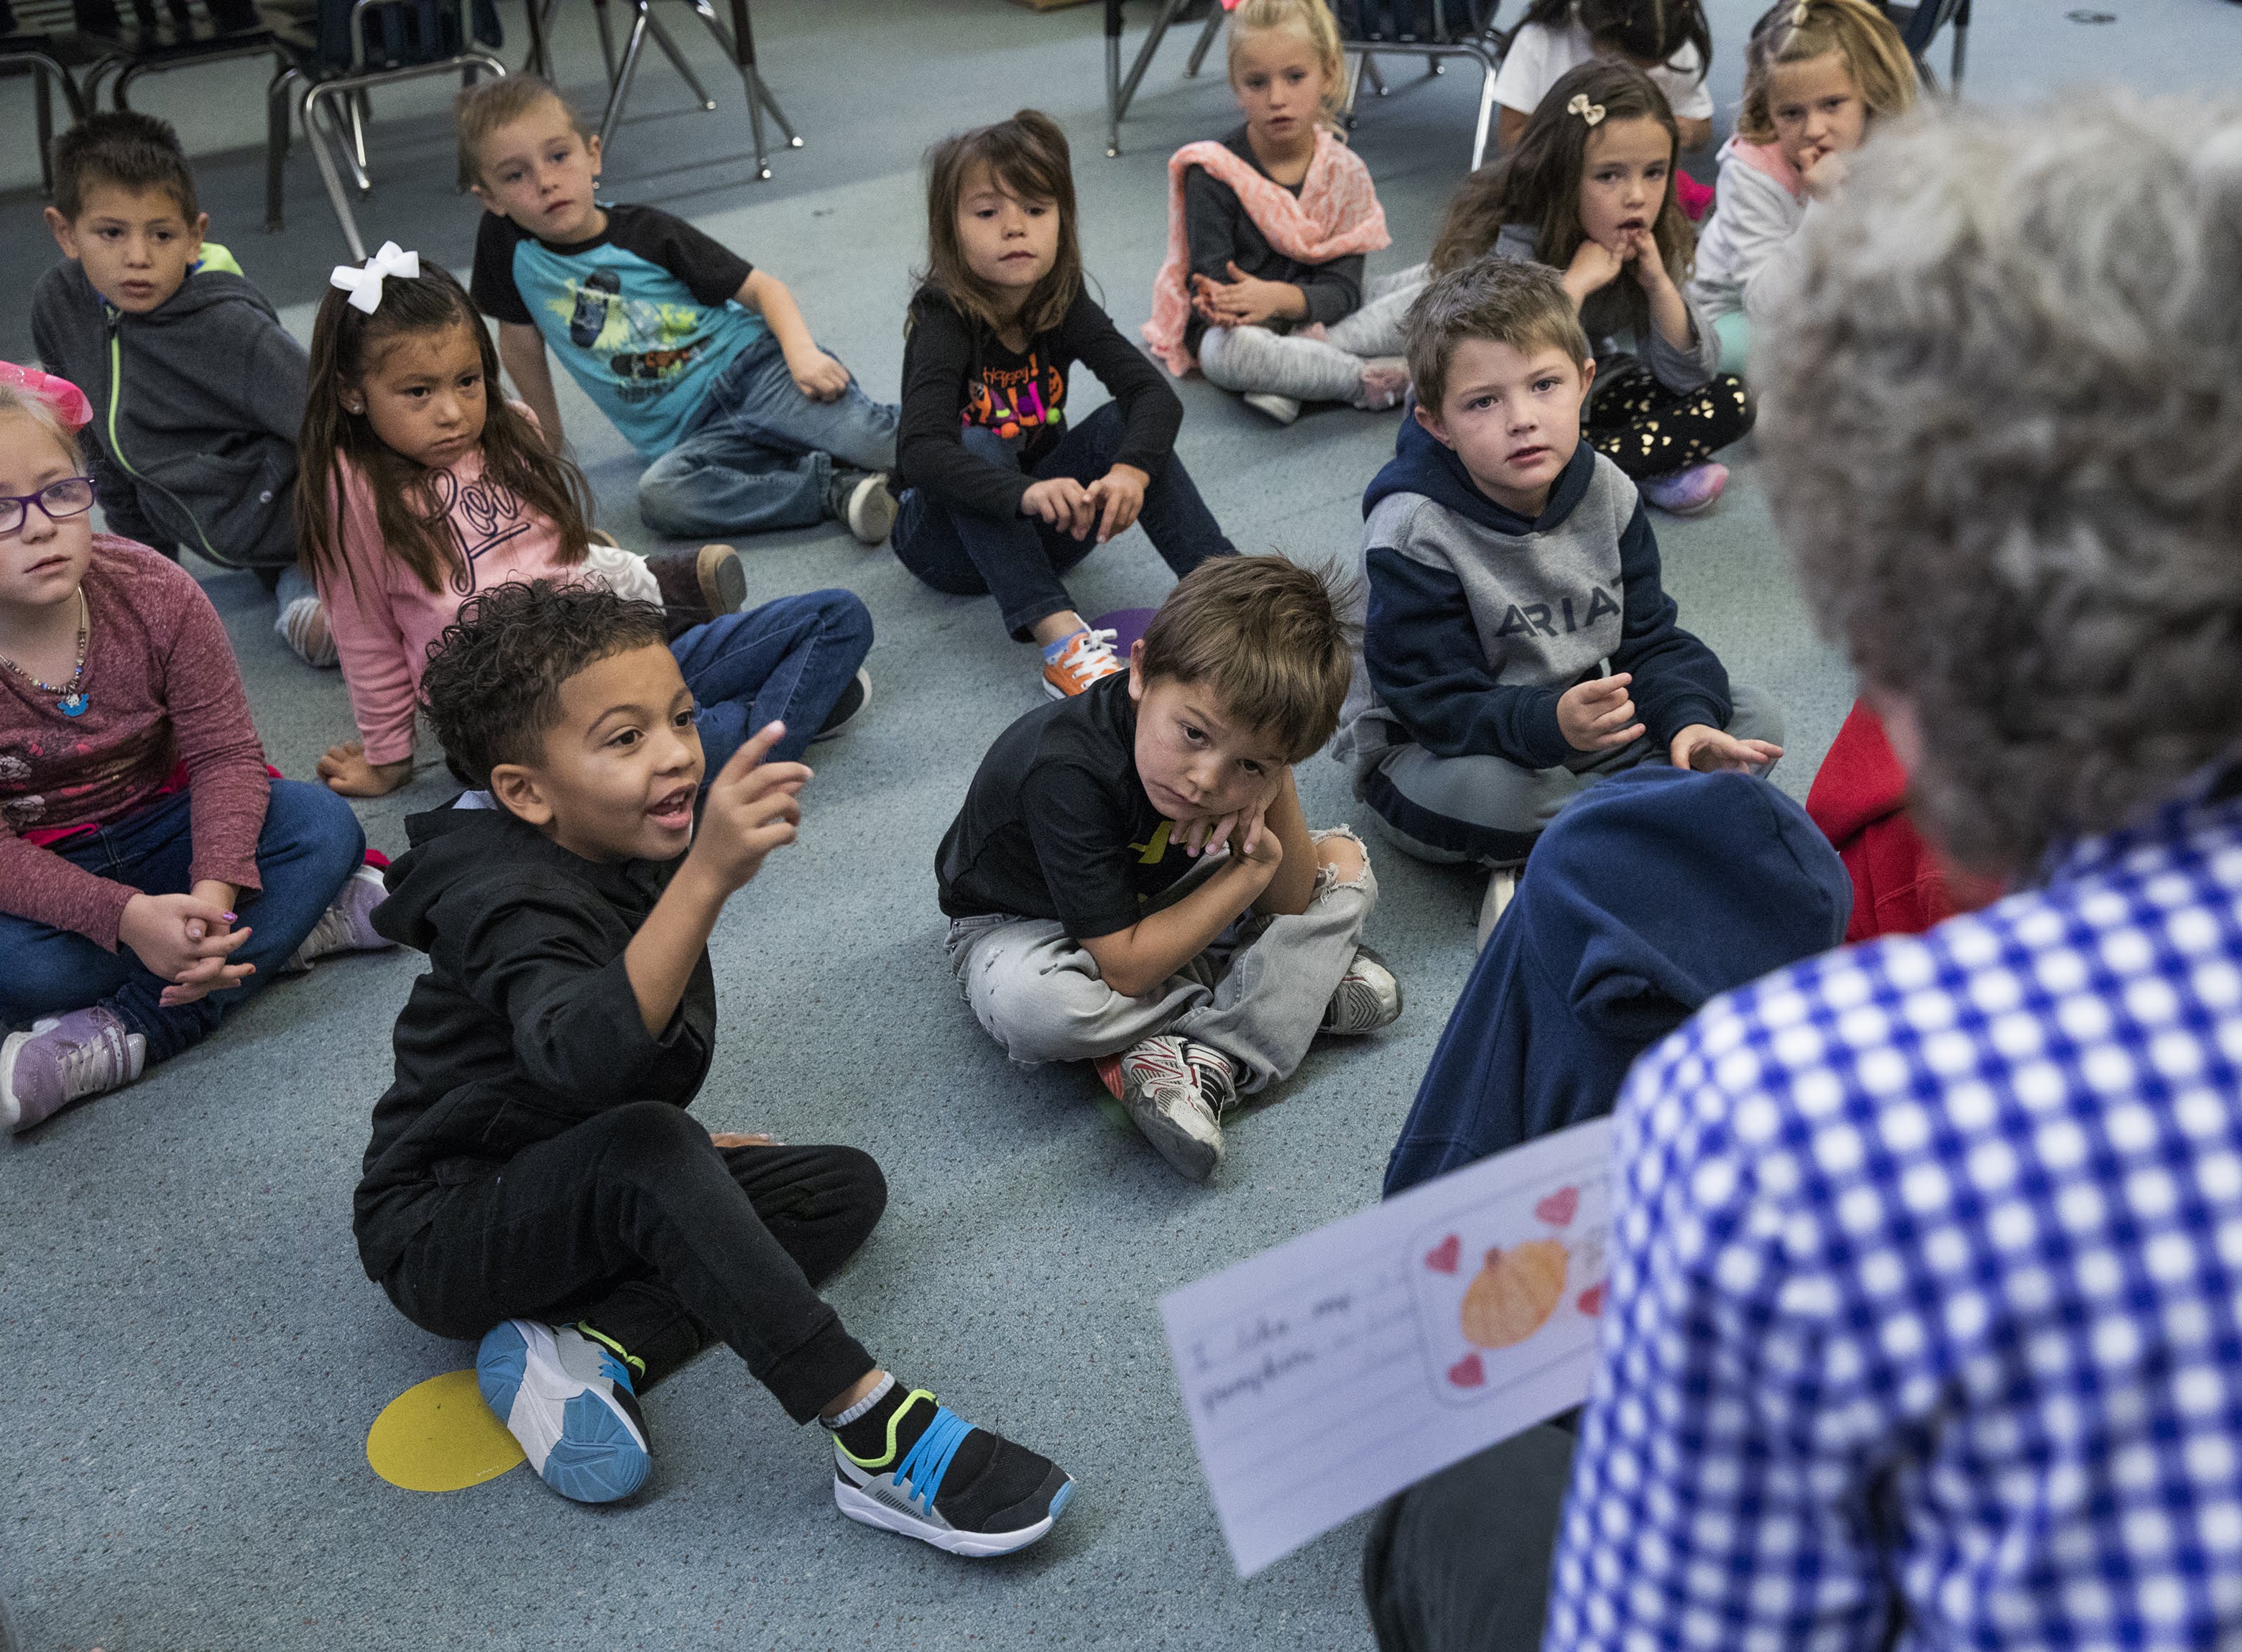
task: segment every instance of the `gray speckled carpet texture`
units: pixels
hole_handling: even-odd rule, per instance
[[[473,1354],[414,1329],[362,1275],[349,1232],[349,1199],[415,955],[345,957],[278,985],[198,1049],[0,1151],[0,1585],[28,1649],[153,1652],[344,1648],[1366,1648],[1355,1521],[1242,1583],[1224,1549],[1165,1360],[1159,1294],[1374,1199],[1386,1154],[1471,960],[1479,877],[1413,863],[1373,843],[1384,897],[1367,933],[1405,983],[1407,1012],[1381,1037],[1324,1047],[1230,1130],[1231,1158],[1212,1186],[1188,1185],[1098,1108],[1087,1070],[1011,1066],[971,1020],[945,968],[933,852],[988,742],[1040,698],[1032,651],[1006,641],[990,601],[943,597],[831,527],[742,543],[752,600],[833,584],[854,588],[876,616],[875,704],[846,738],[816,749],[802,839],[730,904],[712,941],[722,1020],[716,1060],[696,1111],[707,1125],[868,1148],[893,1189],[885,1222],[828,1293],[876,1358],[1068,1467],[1079,1491],[1054,1536],[1012,1561],[969,1563],[845,1522],[832,1508],[823,1434],[795,1428],[720,1347],[652,1395],[653,1481],[625,1506],[571,1506],[523,1470],[446,1495],[400,1491],[369,1470],[366,1429],[389,1400]],[[755,17],[766,77],[806,141],[751,182],[738,83],[683,7],[661,9],[722,105],[707,116],[652,50],[609,158],[607,191],[681,212],[791,285],[820,335],[879,397],[896,393],[911,267],[923,254],[920,153],[946,131],[1038,105],[1071,134],[1088,268],[1124,332],[1144,320],[1164,240],[1165,156],[1232,123],[1218,52],[1198,80],[1182,76],[1192,29],[1170,39],[1143,86],[1118,161],[1104,156],[1098,7],[1038,15],[997,0],[762,0]],[[1790,720],[1779,783],[1802,796],[1852,696],[1849,672],[1806,621],[1748,442],[1718,510],[1692,522],[1657,520],[1669,589],[1735,677],[1775,692]],[[1195,379],[1178,450],[1238,545],[1321,561],[1353,556],[1362,487],[1392,449],[1394,415],[1316,411],[1286,432]],[[143,82],[135,101],[181,124],[213,226],[300,334],[343,245],[300,142],[287,168],[287,232],[261,234],[263,66],[250,63]],[[2224,0],[2108,0],[2114,24],[2070,22],[2063,0],[2006,0],[1978,8],[1970,93],[2007,101],[2094,78],[2207,89],[2242,58],[2242,9]],[[1419,260],[1467,156],[1476,77],[1393,59],[1356,131],[1396,238],[1372,273]],[[425,84],[378,97],[366,230],[466,270],[478,209],[453,192],[446,86]],[[299,778],[351,725],[342,682],[287,655],[253,578],[198,567],[233,635],[271,761]],[[3,80],[0,103],[0,357],[29,359],[25,295],[54,252],[39,221],[29,82]],[[631,502],[638,462],[565,380],[561,406],[610,530],[634,549],[653,547]],[[1091,557],[1071,583],[1084,613],[1157,603],[1169,576],[1135,531]],[[595,108],[601,74],[589,7],[567,0],[555,30],[564,83]],[[403,792],[359,809],[373,845],[401,850],[404,817],[454,789],[436,764]],[[1756,0],[1711,0],[1723,134]],[[1326,756],[1299,770],[1312,823],[1361,817]],[[1131,51],[1153,8],[1129,6]],[[1104,398],[1085,378],[1074,413]]]

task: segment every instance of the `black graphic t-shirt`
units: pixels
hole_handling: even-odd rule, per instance
[[[1158,476],[1165,466],[1182,418],[1182,406],[1158,366],[1119,333],[1106,313],[1085,294],[1078,295],[1057,326],[1031,337],[1024,352],[1011,352],[987,326],[962,314],[941,292],[923,287],[912,303],[904,355],[896,465],[906,487],[927,489],[945,505],[1001,520],[1016,517],[1036,467],[1064,436],[1071,371],[1078,360],[1112,393],[1125,422],[1126,436],[1113,460]],[[959,440],[963,429],[984,425],[1017,447],[1020,468],[1001,467],[965,450]]]
[[[1077,940],[1115,933],[1136,923],[1150,903],[1198,866],[1171,836],[1172,825],[1150,801],[1134,765],[1135,708],[1123,673],[1104,678],[1083,695],[1052,702],[1018,719],[991,745],[937,854],[941,909],[952,918],[995,914],[1057,919]]]

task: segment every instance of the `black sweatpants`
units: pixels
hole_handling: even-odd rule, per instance
[[[415,1236],[381,1283],[395,1306],[415,1324],[438,1335],[473,1340],[507,1318],[590,1324],[647,1364],[645,1387],[675,1370],[712,1339],[729,1345],[799,1423],[876,1367],[814,1288],[863,1244],[885,1208],[886,1183],[869,1155],[845,1146],[718,1148],[688,1113],[666,1103],[640,1102],[612,1109],[518,1153],[493,1178],[443,1191],[436,1217]]]
[[[1741,378],[1722,373],[1695,391],[1675,391],[1661,384],[1640,365],[1628,361],[1619,366],[1609,381],[1599,381],[1583,420],[1583,433],[1591,446],[1614,460],[1627,475],[1635,480],[1661,475],[1706,460],[1750,431],[1756,413]]]
[[[1362,1568],[1362,1589],[1379,1652],[1536,1652],[1541,1643],[1552,1562],[1574,1444],[1573,1434],[1558,1425],[1544,1423],[1465,1460],[1402,1492],[1381,1508],[1366,1539]]]

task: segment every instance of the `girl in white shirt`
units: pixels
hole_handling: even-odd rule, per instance
[[[1676,122],[1683,150],[1700,150],[1710,142],[1714,105],[1705,83],[1712,56],[1711,30],[1699,0],[1535,0],[1514,34],[1495,83],[1495,99],[1500,107],[1497,148],[1506,152],[1515,145],[1531,115],[1553,84],[1569,70],[1600,57],[1626,61],[1646,71],[1664,94]]]

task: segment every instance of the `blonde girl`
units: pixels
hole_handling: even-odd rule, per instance
[[[1039,111],[1022,110],[1010,119],[957,135],[934,146],[927,160],[928,261],[907,317],[897,458],[903,494],[890,542],[903,566],[938,592],[994,598],[1010,636],[1039,646],[1043,691],[1052,699],[1076,696],[1124,670],[1111,629],[1091,628],[1076,608],[1062,576],[1098,547],[1139,520],[1157,552],[1179,577],[1212,555],[1235,554],[1171,447],[1184,411],[1172,389],[1085,291],[1068,144],[1058,124]],[[1077,425],[1069,422],[1065,404],[1077,366],[1088,368],[1113,397]]]
[[[1894,26],[1867,0],[1781,0],[1755,25],[1747,50],[1745,91],[1735,133],[1722,149],[1716,207],[1700,240],[1692,295],[1702,315],[1713,322],[1722,337],[1723,369],[1742,373],[1749,350],[1748,313],[1761,309],[1782,276],[1763,282],[1816,199],[1842,186],[1849,156],[1876,126],[1909,111],[1915,100],[1918,76]]]
[[[1646,501],[1675,515],[1708,509],[1722,491],[1728,473],[1711,455],[1749,431],[1753,414],[1740,379],[1718,374],[1719,339],[1693,310],[1685,291],[1695,237],[1675,197],[1676,124],[1661,91],[1645,73],[1626,64],[1595,61],[1567,72],[1541,101],[1514,151],[1466,178],[1452,199],[1430,262],[1436,275],[1490,254],[1559,268],[1594,349],[1597,369],[1583,421],[1583,436],[1637,482]]]
[[[0,1040],[0,1130],[27,1131],[74,1100],[117,1088],[198,1043],[292,963],[336,950],[386,946],[367,921],[384,890],[363,867],[364,837],[350,807],[321,787],[269,778],[226,632],[198,583],[176,563],[137,541],[91,530],[96,488],[77,437],[93,413],[77,386],[33,369],[0,362],[0,1026],[25,1028]]]
[[[714,775],[755,725],[785,721],[784,761],[860,707],[869,690],[858,672],[872,636],[869,614],[850,593],[822,591],[736,614],[720,578],[729,548],[715,546],[673,558],[673,578],[661,579],[645,560],[592,540],[588,488],[575,465],[547,448],[531,410],[495,393],[500,369],[491,332],[466,291],[446,270],[389,245],[363,268],[339,266],[315,320],[298,497],[299,531],[329,614],[359,737],[332,746],[319,763],[319,776],[345,796],[385,796],[412,777],[419,682],[431,648],[472,594],[507,581],[550,577],[597,581],[624,595],[681,606],[698,597],[716,616],[674,636],[671,646],[698,703],[701,742]]]
[[[1191,143],[1171,158],[1168,256],[1156,279],[1151,320],[1142,329],[1148,346],[1178,377],[1194,368],[1282,425],[1296,420],[1305,401],[1343,401],[1370,409],[1394,406],[1406,388],[1406,366],[1400,359],[1400,321],[1422,280],[1421,267],[1387,283],[1371,306],[1363,306],[1365,255],[1391,244],[1367,168],[1339,138],[1336,115],[1345,80],[1338,25],[1326,0],[1240,0],[1227,25],[1228,77],[1245,120],[1222,140]]]

